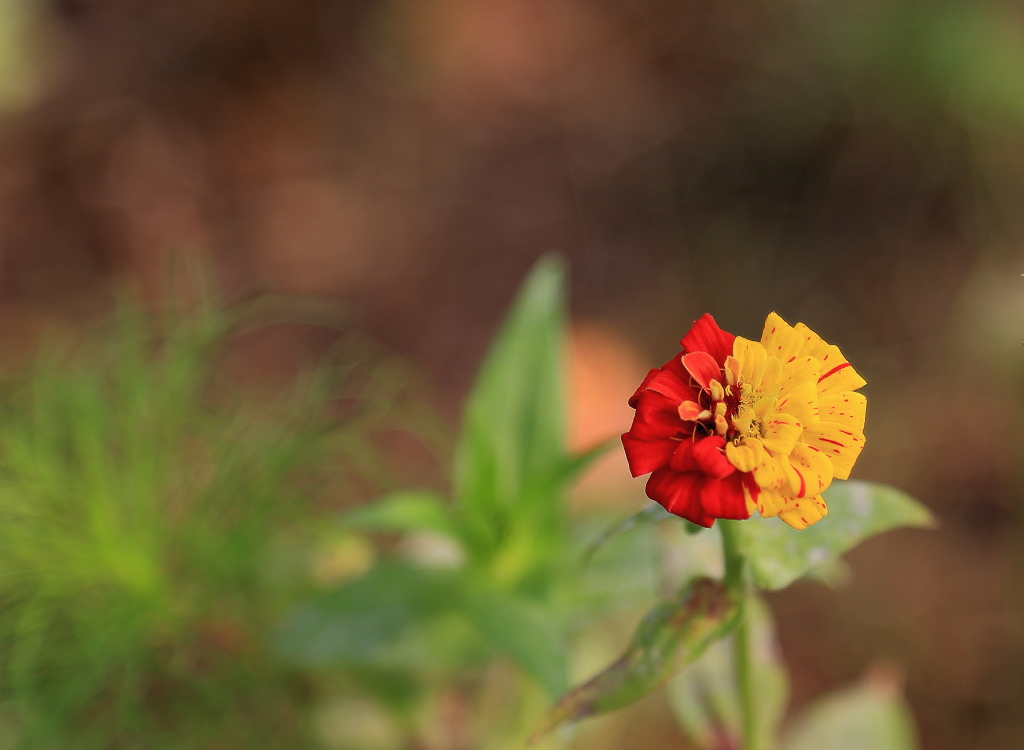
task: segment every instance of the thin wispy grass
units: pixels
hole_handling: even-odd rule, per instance
[[[149,315],[127,302],[100,333],[74,345],[47,343],[27,375],[8,378],[0,388],[0,696],[8,709],[0,714],[0,733],[20,748],[209,748],[311,747],[305,714],[311,687],[301,674],[276,662],[265,637],[306,582],[301,564],[289,570],[281,548],[316,521],[319,491],[354,466],[376,467],[377,453],[368,435],[383,424],[401,376],[385,368],[360,373],[362,352],[348,352],[279,393],[261,392],[257,398],[220,377],[218,363],[225,341],[244,317],[207,304],[194,305],[188,314]]]

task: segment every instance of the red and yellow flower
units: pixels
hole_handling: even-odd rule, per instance
[[[636,411],[630,430],[621,437],[633,477],[650,473],[646,493],[672,513],[707,527],[717,519],[746,519],[755,509],[764,517],[778,516],[794,528],[803,528],[821,519],[828,511],[821,494],[835,478],[846,479],[864,444],[865,397],[855,391],[866,384],[836,346],[828,344],[802,323],[791,327],[775,313],[769,314],[759,343],[721,331],[710,314],[702,316],[681,340],[682,352],[660,368],[651,370],[629,402]]]

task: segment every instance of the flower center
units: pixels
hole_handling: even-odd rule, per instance
[[[741,445],[748,439],[764,440],[766,433],[766,421],[776,408],[778,386],[773,383],[768,386],[755,376],[753,383],[744,377],[740,361],[730,355],[726,360],[721,371],[721,379],[709,379],[706,388],[702,387],[697,401],[687,401],[679,406],[679,415],[683,420],[695,422],[707,435],[716,434],[737,446]]]

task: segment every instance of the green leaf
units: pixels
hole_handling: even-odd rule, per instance
[[[422,531],[430,531],[457,538],[457,531],[449,516],[443,498],[434,493],[410,491],[391,494],[369,504],[354,509],[343,514],[340,521],[349,528],[364,530],[401,532]]]
[[[425,623],[440,615],[457,609],[461,581],[454,572],[390,564],[375,568],[362,577],[316,597],[295,609],[281,627],[276,640],[279,651],[289,660],[299,665],[317,667],[341,665],[386,667],[403,665],[408,654],[419,646],[409,642],[410,636],[422,635]]]
[[[531,536],[535,553],[541,555],[555,546],[562,533],[564,510],[557,496],[565,476],[563,353],[565,316],[564,287],[565,272],[562,263],[551,256],[537,263],[519,294],[489,352],[467,400],[454,462],[455,493],[472,552],[477,557],[489,557],[516,527]]]
[[[638,627],[626,652],[603,672],[567,693],[553,706],[531,738],[530,745],[562,724],[622,708],[638,700],[666,681],[671,675],[701,654],[707,646],[727,633],[735,623],[738,606],[728,590],[718,581],[702,577],[685,588],[678,599],[661,603],[648,612]]]
[[[882,532],[902,527],[933,528],[936,522],[929,510],[908,495],[890,486],[862,481],[836,481],[825,493],[829,511],[826,517],[804,530],[793,529],[779,520],[755,517],[743,523],[746,552],[755,583],[762,589],[775,590],[784,588],[796,580],[831,563],[860,542]]]
[[[674,712],[687,735],[699,746],[707,748],[720,746],[723,731],[735,738],[742,737],[742,711],[736,686],[733,659],[733,636],[728,636],[710,645],[698,659],[669,682],[669,699]],[[756,721],[759,739],[756,746],[767,750],[775,746],[778,731],[788,700],[788,678],[778,652],[774,626],[769,609],[762,599],[753,597],[747,603],[748,627],[750,631],[752,668],[755,692],[759,696]]]
[[[878,673],[864,681],[861,685],[824,699],[813,705],[798,719],[781,744],[782,750],[915,750],[918,745],[912,716],[901,695],[897,678],[883,673]]]
[[[556,618],[538,604],[520,597],[511,592],[482,586],[468,587],[463,611],[473,623],[484,640],[517,663],[524,671],[537,679],[552,697],[566,690],[566,647],[565,638]]]

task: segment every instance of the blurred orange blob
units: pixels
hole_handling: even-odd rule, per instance
[[[616,438],[630,423],[633,412],[621,395],[633,390],[646,371],[640,354],[614,329],[604,324],[587,321],[573,323],[568,342],[568,438],[570,450],[577,452],[588,450],[603,441]],[[621,447],[617,445],[590,467],[574,490],[574,501],[594,505],[623,506],[635,501],[637,492],[629,476]]]

